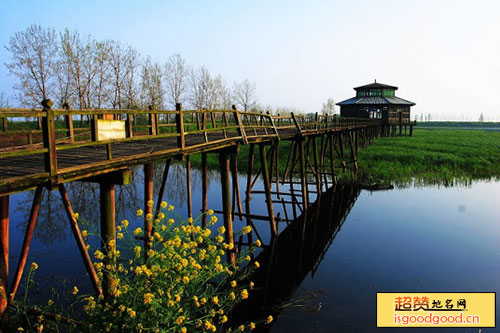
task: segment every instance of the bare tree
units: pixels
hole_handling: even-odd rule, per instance
[[[109,60],[111,47],[109,41],[105,41],[101,42],[97,42],[93,45],[94,49],[93,53],[94,55],[94,60],[95,64],[96,74],[94,78],[94,94],[96,98],[95,106],[99,109],[105,105],[108,100],[107,97],[107,91],[111,77]]]
[[[247,78],[240,83],[235,83],[233,90],[234,97],[236,101],[244,111],[248,111],[252,109],[256,106],[257,102],[255,96],[255,90],[256,88],[255,83],[251,83]]]
[[[10,106],[8,98],[6,96],[4,91],[1,91],[0,94],[0,108],[9,108]]]
[[[191,70],[189,74],[189,81],[191,88],[191,103],[193,107],[200,110],[205,108],[209,108],[208,105],[210,87],[212,79],[210,74],[208,70],[203,66],[197,70]]]
[[[129,46],[125,51],[123,59],[124,69],[123,89],[123,93],[124,103],[121,103],[120,109],[125,103],[126,108],[132,108],[137,107],[138,98],[137,77],[137,72],[139,68],[140,64],[140,56],[137,50]],[[160,70],[160,81],[161,79],[161,68]]]
[[[334,99],[330,98],[326,101],[326,102],[322,104],[322,108],[321,111],[323,115],[331,115],[335,114],[335,103]]]
[[[58,47],[55,30],[50,28],[43,28],[39,25],[32,25],[24,31],[17,32],[10,39],[6,50],[10,52],[12,59],[10,63],[5,64],[10,73],[18,78],[19,82],[14,87],[18,94],[18,98],[21,104],[29,106],[39,106],[41,100],[52,96],[54,91],[56,75],[55,75]]]
[[[185,63],[185,61],[179,54],[175,54],[168,59],[165,65],[165,72],[166,90],[169,102],[174,108],[177,103],[183,103],[183,97],[186,91],[187,87],[187,77],[189,70],[188,66]]]
[[[156,109],[162,108],[163,106],[164,93],[162,85],[162,69],[158,63],[152,63],[150,57],[147,58],[142,67],[142,75],[141,88],[142,100],[145,105],[151,106]]]
[[[93,46],[94,41],[89,35],[84,42],[77,31],[71,32],[66,28],[61,35],[61,59],[59,68],[62,72],[63,77],[69,74],[69,79],[77,104],[80,109],[84,109],[89,108],[92,102],[92,86],[96,72],[96,68],[94,59]]]

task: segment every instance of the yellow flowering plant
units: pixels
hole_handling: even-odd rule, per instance
[[[66,322],[42,320],[37,321],[35,325],[46,325],[46,329],[69,326],[70,330],[95,332],[100,331],[207,332],[239,330],[241,326],[231,328],[230,314],[235,305],[251,296],[253,285],[248,276],[259,266],[255,260],[252,265],[251,253],[256,246],[237,254],[234,265],[227,258],[228,254],[236,252],[233,244],[226,242],[225,227],[216,228],[217,217],[209,210],[206,214],[211,217],[206,227],[201,227],[201,216],[183,220],[172,211],[173,207],[162,202],[150,236],[144,234],[144,230],[135,223],[123,220],[116,225],[116,238],[109,241],[104,248],[92,249],[88,248],[103,294],[99,296],[81,295],[78,286],[74,286],[70,292],[76,300],[82,302],[84,314],[76,320],[71,319],[69,314],[65,313]],[[89,244],[98,244],[99,233],[89,230],[85,241]],[[38,265],[32,262],[28,276],[29,282]],[[251,233],[251,227],[244,227],[236,236]],[[54,302],[51,298],[46,307],[48,311],[54,312]],[[138,210],[137,222],[142,224],[144,216],[142,211]],[[242,325],[247,330],[254,330],[255,323]]]
[[[233,244],[226,243],[224,234],[226,230],[222,227],[215,229],[216,217],[211,210],[207,212],[211,219],[206,228],[201,226],[201,216],[182,220],[172,211],[174,207],[162,201],[160,212],[156,216],[153,233],[148,237],[140,227],[130,228],[128,220],[123,220],[119,227],[117,249],[109,252],[107,258],[101,250],[96,250],[94,267],[101,278],[107,276],[110,282],[101,284],[106,296],[97,298],[90,296],[84,298],[84,309],[93,330],[113,331],[136,329],[140,324],[143,331],[206,332],[214,332],[224,325],[228,325],[228,314],[236,304],[249,297],[251,286],[244,282],[256,267],[248,264],[251,249],[238,254],[234,266],[225,258],[234,248]],[[245,234],[251,231],[251,227],[244,227],[240,233]],[[137,216],[143,216],[141,211]]]

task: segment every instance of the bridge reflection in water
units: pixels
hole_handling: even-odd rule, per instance
[[[334,240],[360,193],[361,188],[358,184],[339,182],[324,193],[303,213],[296,219],[287,225],[277,237],[273,239],[255,259],[260,263],[262,268],[258,270],[248,279],[254,282],[257,287],[248,299],[235,309],[232,320],[235,325],[264,318],[271,314],[276,317],[281,311],[283,305],[289,301],[309,273],[313,276],[330,246]],[[273,326],[267,325],[259,328],[268,330]]]

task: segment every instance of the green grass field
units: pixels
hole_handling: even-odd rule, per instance
[[[500,179],[500,131],[432,129],[416,129],[411,137],[385,137],[377,138],[374,143],[366,148],[360,148],[358,158],[359,171],[355,176],[360,182],[368,184],[377,183],[382,184],[394,183],[398,185],[406,185],[414,182],[422,184],[450,184],[455,181],[462,182],[483,179]],[[248,147],[242,145],[238,155],[239,171],[245,173],[247,169],[248,153]],[[280,168],[283,173],[290,143],[286,141],[280,143]],[[210,169],[219,169],[217,154],[208,154],[208,165]],[[201,166],[201,154],[192,155],[192,162],[195,167]],[[256,146],[254,172],[259,169],[259,154]],[[343,176],[340,168],[337,169],[341,177],[353,177],[352,171],[348,170]],[[336,159],[336,166],[340,166],[340,161]]]
[[[413,137],[401,137],[379,138],[368,148],[360,150],[358,161],[364,180],[368,182],[393,182],[401,184],[408,183],[413,180],[425,183],[441,183],[456,180],[463,181],[479,179],[498,179],[500,175],[500,132],[473,130],[449,130],[415,129]]]

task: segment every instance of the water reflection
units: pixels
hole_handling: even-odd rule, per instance
[[[71,235],[66,214],[63,208],[59,191],[45,191],[42,200],[34,236],[38,241],[45,245],[50,245],[57,241],[65,241]],[[82,218],[81,223],[83,228],[97,228],[100,220],[99,201],[99,184],[79,181],[75,181],[65,184],[74,211],[79,213]],[[116,194],[116,218],[127,218],[135,215],[135,210],[144,206],[144,175],[142,166],[132,168],[132,184],[120,186],[115,186]],[[186,199],[186,174],[185,167],[179,163],[170,164],[167,184],[164,198],[175,204],[179,208],[184,208]],[[21,195],[15,206],[15,226],[21,232],[25,232],[34,196],[34,190]],[[158,193],[162,180],[165,162],[154,164],[154,199],[157,200]],[[192,192],[201,192],[201,171],[192,169]],[[208,185],[220,181],[218,172],[208,171]]]
[[[251,297],[235,310],[233,318],[235,323],[253,321],[260,317],[265,317],[271,313],[276,317],[309,273],[313,276],[329,247],[335,238],[360,193],[360,186],[353,183],[340,183],[322,195],[320,200],[316,201],[309,209],[286,227],[273,242],[262,251],[256,258],[261,264],[263,268],[256,271],[250,279],[259,287],[253,292]],[[269,330],[272,326],[267,326],[263,328]]]

